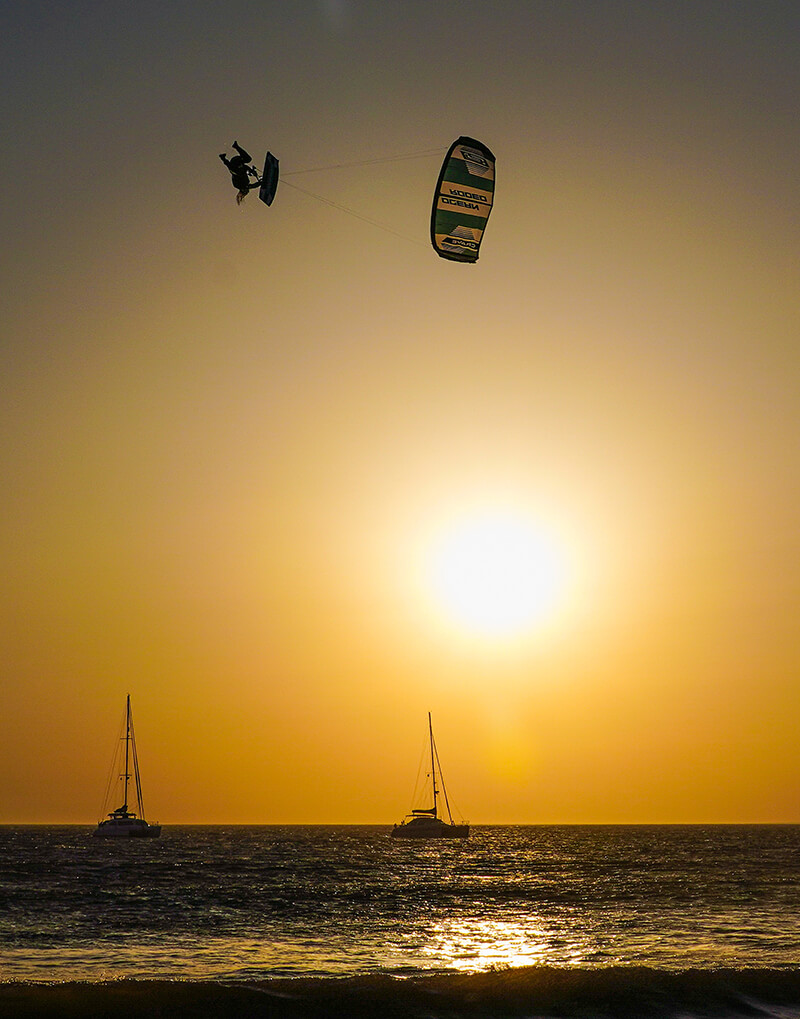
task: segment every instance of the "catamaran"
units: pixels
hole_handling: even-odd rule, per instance
[[[394,838],[416,839],[451,838],[467,838],[469,834],[469,824],[465,823],[458,824],[453,820],[432,729],[431,715],[429,711],[428,715],[430,750],[430,775],[432,786],[433,803],[431,807],[413,809],[400,824],[395,824],[390,835]],[[441,794],[444,798],[447,816],[447,821],[439,816],[438,798]],[[437,788],[437,776],[440,783]]]
[[[100,821],[93,834],[98,837],[113,838],[123,838],[160,837],[162,825],[149,823],[145,820],[144,813],[139,767],[130,701],[130,695],[126,696],[124,771],[119,775],[124,782],[123,804],[109,813],[106,819]],[[131,777],[135,779],[136,801],[137,811],[130,811],[128,807],[128,790]],[[129,771],[132,762],[133,774]]]

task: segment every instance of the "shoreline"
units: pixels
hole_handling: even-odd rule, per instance
[[[759,1009],[800,1008],[800,965],[796,968],[763,969],[751,968],[664,970],[635,966],[581,968],[536,966],[502,969],[470,974],[461,973],[396,975],[378,974],[356,977],[288,977],[242,981],[130,980],[54,983],[0,982],[0,1012],[24,1019],[35,1016],[83,1017],[122,1014],[220,1017],[253,1016],[319,1019],[342,1016],[354,1019],[401,1017],[450,1019],[497,1015],[510,1019],[529,1015],[576,1016],[753,1016]]]

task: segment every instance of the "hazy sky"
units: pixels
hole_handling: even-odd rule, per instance
[[[148,815],[164,823],[394,822],[408,810],[430,709],[452,798],[472,823],[800,821],[800,199],[800,6],[794,1],[663,2],[460,0],[146,2],[10,0],[0,7],[2,163],[2,433],[0,822],[95,822],[126,693],[132,694]],[[479,138],[497,154],[496,200],[477,266],[441,261],[428,243],[431,195],[445,149],[461,134]],[[260,162],[270,148],[285,174],[269,210],[252,195],[239,207],[219,155],[237,138]],[[527,533],[559,576],[519,624],[490,631],[488,613],[540,569],[523,548]],[[486,518],[512,522],[484,532],[525,576],[473,585],[468,538]],[[448,586],[436,571],[450,553],[466,574]],[[452,586],[474,596],[471,617]]]

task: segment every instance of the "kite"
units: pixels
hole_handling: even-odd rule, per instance
[[[495,156],[484,144],[474,139],[461,136],[451,146],[444,160],[434,195],[431,220],[431,241],[434,249],[441,258],[462,262],[473,263],[477,261],[480,245],[493,202],[495,175]]]

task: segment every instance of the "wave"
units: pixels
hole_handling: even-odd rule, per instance
[[[482,1019],[617,1019],[740,1019],[756,1017],[800,1019],[800,969],[725,969],[670,971],[639,967],[614,967],[595,969],[536,967],[500,969],[476,974],[449,973],[406,976],[379,974],[346,978],[281,978],[243,983],[123,980],[93,983],[0,983],[0,1014],[21,1018],[54,1016],[62,1019],[130,1015],[149,1016],[174,1014],[183,1017],[267,1017],[275,1019]]]

